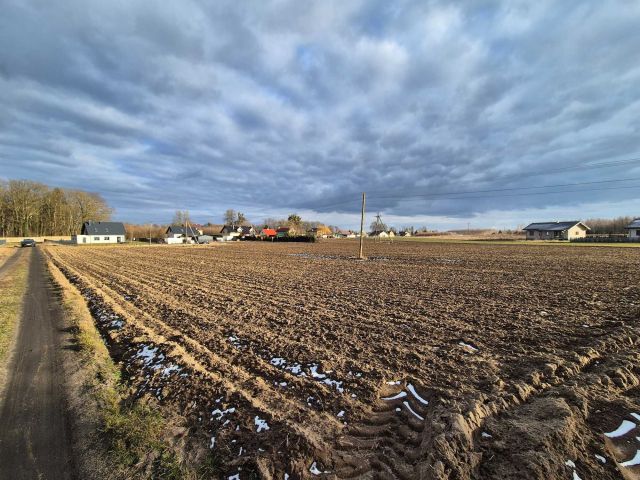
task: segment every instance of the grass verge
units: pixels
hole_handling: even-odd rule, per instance
[[[91,478],[127,479],[132,478],[185,479],[196,478],[164,440],[167,422],[158,409],[141,402],[126,403],[126,386],[121,383],[120,371],[111,358],[82,295],[48,258],[47,263],[53,281],[59,287],[62,304],[65,310],[67,323],[76,343],[72,364],[72,373],[69,377],[70,403],[79,424],[80,437],[75,448],[80,458],[80,473]]]
[[[29,260],[28,256],[23,255],[13,267],[0,278],[0,322],[0,387],[4,385],[6,374],[6,367],[15,335],[16,330],[22,310],[23,300],[27,287],[28,271]]]

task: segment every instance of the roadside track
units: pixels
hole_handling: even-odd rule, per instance
[[[23,250],[18,250],[18,251],[11,255],[9,257],[0,267],[0,277],[2,277],[6,271],[10,270],[12,266],[16,263],[17,259],[23,254]]]
[[[62,362],[63,334],[62,311],[54,292],[39,248],[33,248],[28,254],[30,258],[27,292],[23,301],[23,312],[20,322],[13,356],[10,362],[6,393],[0,409],[0,479],[20,480],[24,479],[61,480],[75,479],[67,411],[65,405]],[[0,269],[0,275],[13,265],[19,256],[27,254],[21,252],[12,256]]]

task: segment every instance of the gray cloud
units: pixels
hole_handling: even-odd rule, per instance
[[[369,191],[371,208],[399,218],[474,218],[486,211],[495,220],[501,210],[510,221],[515,213],[562,208],[590,216],[589,205],[601,213],[609,203],[611,214],[638,214],[637,189],[597,190],[587,187],[572,193],[491,198],[443,199],[402,198],[410,194],[467,191],[591,181],[597,179],[640,177],[640,164],[617,168],[576,170],[529,177],[522,173],[640,156],[639,30],[640,6],[633,2],[437,2],[202,2],[198,1],[114,3],[79,0],[56,5],[41,1],[0,0],[0,177],[33,179],[57,185],[100,191],[124,219],[136,221],[166,221],[174,209],[189,209],[215,221],[226,208],[235,207],[259,215],[297,210],[349,220],[348,213],[356,211],[360,191]]]

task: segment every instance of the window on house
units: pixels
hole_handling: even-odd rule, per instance
[[[93,240],[95,241],[99,241],[100,239],[100,237],[94,237]]]
[[[110,240],[110,237],[106,236],[104,238],[105,242],[106,241]]]
[[[637,230],[636,231],[636,236],[640,236],[640,229],[639,229]]]

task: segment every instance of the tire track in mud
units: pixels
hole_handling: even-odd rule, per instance
[[[518,394],[499,398],[481,397],[471,401],[466,413],[456,413],[438,403],[438,392],[410,394],[412,383],[402,382],[406,387],[400,390],[385,385],[381,390],[378,401],[365,421],[350,426],[338,440],[337,473],[339,478],[414,479],[482,478],[506,478],[504,465],[495,472],[483,465],[487,454],[487,439],[493,436],[483,431],[487,424],[493,424],[521,410],[525,412],[524,423],[534,415],[525,409],[530,405],[555,397],[572,397],[574,385],[586,384],[585,392],[589,392],[589,385],[609,384],[608,393],[618,397],[640,386],[640,368],[622,370],[600,362],[626,349],[629,353],[615,359],[614,365],[637,365],[640,358],[640,338],[634,328],[626,328],[588,348],[583,354],[577,354],[573,362],[550,363],[545,371],[531,371],[530,382],[517,382],[511,386]],[[613,466],[598,465],[598,478],[618,478]],[[554,466],[561,465],[558,469],[534,473],[553,476],[562,473],[570,460],[556,459]],[[600,447],[619,452],[624,450],[603,438]],[[628,469],[622,462],[623,454],[617,453],[612,455],[621,470]],[[558,450],[572,450],[566,443],[558,442]],[[625,478],[636,478],[637,472],[625,471]],[[585,459],[584,464],[593,467],[598,463],[592,458],[590,463]],[[576,421],[586,424],[587,419],[577,415]],[[635,452],[626,447],[627,459]],[[517,478],[523,466],[515,468]],[[510,453],[504,462],[512,463]],[[633,465],[634,458],[626,461]],[[612,370],[615,381],[610,380]],[[587,430],[586,435],[596,435]],[[491,461],[497,453],[492,452]],[[585,475],[594,473],[590,469]]]

